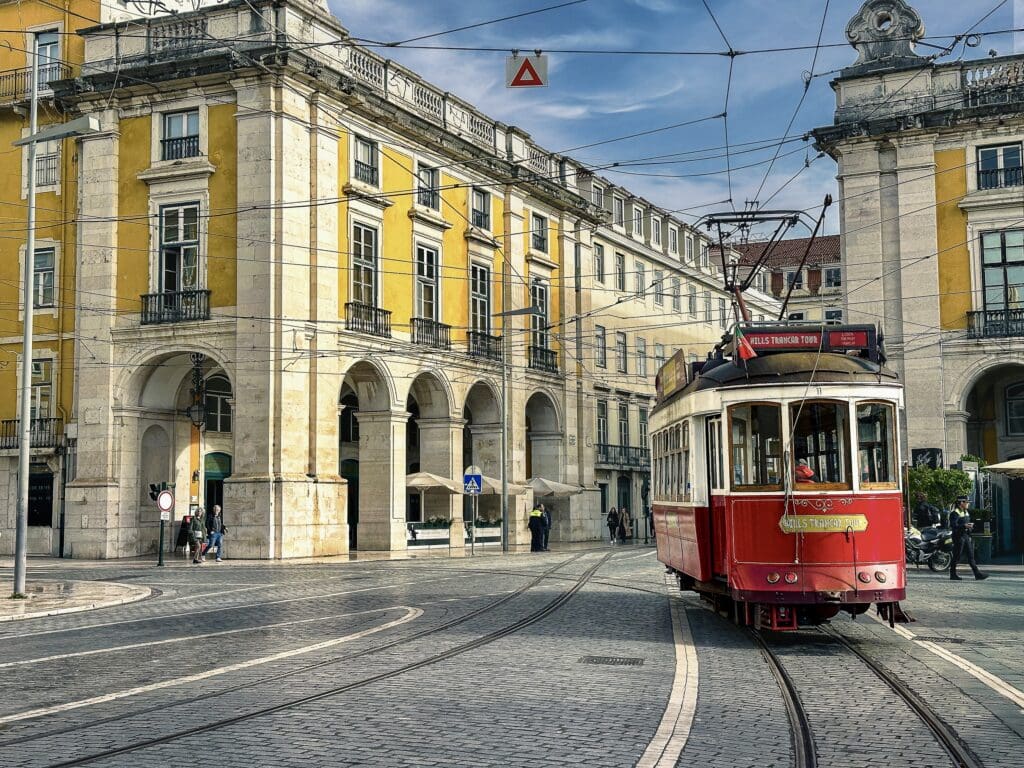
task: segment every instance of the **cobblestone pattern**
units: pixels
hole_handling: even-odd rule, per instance
[[[700,766],[704,768],[790,768],[793,758],[790,730],[784,703],[777,684],[767,664],[751,640],[738,628],[696,603],[696,599],[687,599],[691,606],[686,612],[698,653],[700,676],[696,714],[689,739],[677,765],[681,768]]]

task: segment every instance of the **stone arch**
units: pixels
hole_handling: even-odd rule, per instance
[[[454,399],[449,381],[440,371],[432,370],[420,371],[414,376],[408,390],[407,401],[411,398],[416,400],[422,418],[451,418],[454,410]]]
[[[393,379],[386,367],[371,359],[362,359],[353,363],[343,374],[339,402],[343,399],[347,390],[354,393],[359,402],[359,409],[366,411],[386,411],[398,400]]]
[[[531,394],[526,403],[525,414],[526,436],[526,478],[540,477],[556,481],[563,481],[564,470],[561,421],[555,399],[547,391],[539,390]]]
[[[192,366],[189,356],[192,352],[199,352],[205,355],[204,378],[216,371],[227,378],[233,393],[236,389],[234,372],[221,357],[221,351],[207,344],[190,342],[190,349],[183,349],[179,346],[155,350],[151,349],[135,354],[124,365],[115,385],[115,405],[141,406],[144,393],[148,388],[152,394],[158,389],[166,392],[172,389],[177,390],[180,378],[190,373]]]
[[[501,417],[501,404],[500,393],[495,385],[487,379],[477,379],[467,390],[463,405],[463,418],[467,419],[467,423],[478,424],[485,424],[500,423]]]
[[[968,399],[979,381],[987,375],[999,368],[1010,366],[1024,366],[1024,352],[1001,352],[998,360],[994,362],[991,358],[981,359],[966,367],[948,386],[946,400],[946,411],[966,411]]]

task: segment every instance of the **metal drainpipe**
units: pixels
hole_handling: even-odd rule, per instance
[[[583,439],[585,414],[583,376],[583,344],[581,327],[582,323],[582,305],[581,266],[582,252],[580,240],[581,232],[580,220],[577,220],[574,227],[574,268],[575,272],[574,281],[576,326],[575,331],[576,369],[576,399],[577,421],[576,425],[578,470],[577,475],[578,485],[583,486],[585,477],[585,440]]]

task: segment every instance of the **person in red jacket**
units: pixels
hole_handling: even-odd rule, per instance
[[[805,459],[800,459],[797,463],[794,473],[797,483],[806,483],[813,482],[814,472]]]

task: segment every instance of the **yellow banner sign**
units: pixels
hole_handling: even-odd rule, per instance
[[[868,522],[864,514],[858,515],[790,515],[780,518],[779,527],[785,533],[827,533],[862,532],[867,530]]]

